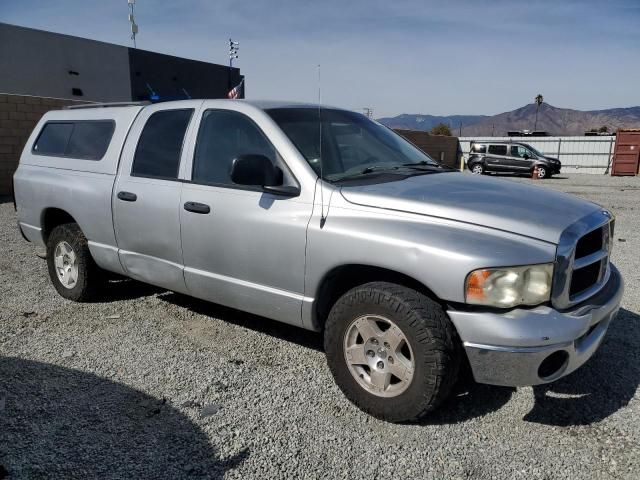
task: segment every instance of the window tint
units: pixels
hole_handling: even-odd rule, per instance
[[[486,145],[474,144],[472,146],[472,152],[477,153],[486,153],[486,149],[487,149]]]
[[[108,147],[113,133],[113,122],[78,122],[75,125],[67,146],[66,155],[71,157],[101,159]]]
[[[99,160],[104,156],[111,140],[114,129],[114,121],[91,121],[47,122],[44,126],[33,148],[34,153],[45,155],[62,156],[80,159]]]
[[[515,157],[519,157],[523,158],[527,154],[531,159],[532,155],[525,147],[521,146],[511,146],[511,156]]]
[[[196,182],[229,185],[234,185],[230,177],[231,162],[240,155],[249,154],[258,154],[266,156],[275,164],[276,160],[276,152],[264,135],[254,123],[245,116],[237,112],[220,110],[209,110],[204,113],[197,139],[193,169],[192,180]]]
[[[143,130],[135,152],[132,170],[132,175],[146,177],[173,179],[177,178],[183,141],[193,109],[185,109],[183,110],[169,110],[156,112],[150,116]]]
[[[505,145],[490,145],[488,150],[489,154],[500,155],[506,155],[507,153],[507,146]]]

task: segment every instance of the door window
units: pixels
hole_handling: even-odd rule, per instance
[[[507,155],[507,146],[505,145],[490,145],[488,151],[489,154],[496,155],[503,155],[501,156]]]
[[[526,154],[529,158],[532,158],[532,154],[529,150],[522,146],[511,146],[511,156],[515,157],[524,158]]]
[[[132,176],[168,179],[177,179],[183,142],[189,121],[194,109],[182,109],[180,110],[166,110],[153,113],[148,119],[140,137],[135,153],[132,170]]]
[[[487,145],[475,144],[473,144],[471,150],[473,153],[477,153],[486,154]]]
[[[278,164],[276,151],[259,128],[246,116],[238,112],[223,110],[209,110],[204,112],[197,139],[194,160],[192,180],[197,183],[231,186],[236,186],[230,178],[231,166],[234,159],[244,154],[256,154],[263,155],[270,159],[272,163]]]

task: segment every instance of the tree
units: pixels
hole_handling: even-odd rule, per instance
[[[443,123],[439,123],[432,128],[430,132],[432,135],[451,136],[452,136],[452,133],[449,126],[447,124]]]
[[[603,133],[608,133],[609,130],[607,126],[605,124],[598,129],[598,132]]]

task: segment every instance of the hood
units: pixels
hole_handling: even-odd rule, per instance
[[[581,218],[601,208],[595,204],[570,195],[549,189],[501,179],[451,172],[445,173],[420,175],[397,181],[370,185],[342,186],[341,193],[349,203],[449,219],[515,233],[557,244],[562,231]]]

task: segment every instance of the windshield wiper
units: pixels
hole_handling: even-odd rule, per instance
[[[374,165],[375,166],[371,166],[364,168],[361,172],[360,170],[359,174],[366,174],[371,173],[375,171],[394,170],[396,170],[400,167],[396,166]]]
[[[360,176],[369,174],[374,173],[380,173],[398,170],[401,167],[397,166],[374,165],[365,168],[360,171],[344,175],[334,179],[334,181],[339,181],[347,179],[351,179],[356,178]]]
[[[416,168],[423,167],[430,167],[440,169],[452,169],[452,168],[446,165],[428,162],[423,160],[418,162],[412,163],[408,163],[401,165],[404,167]]]

